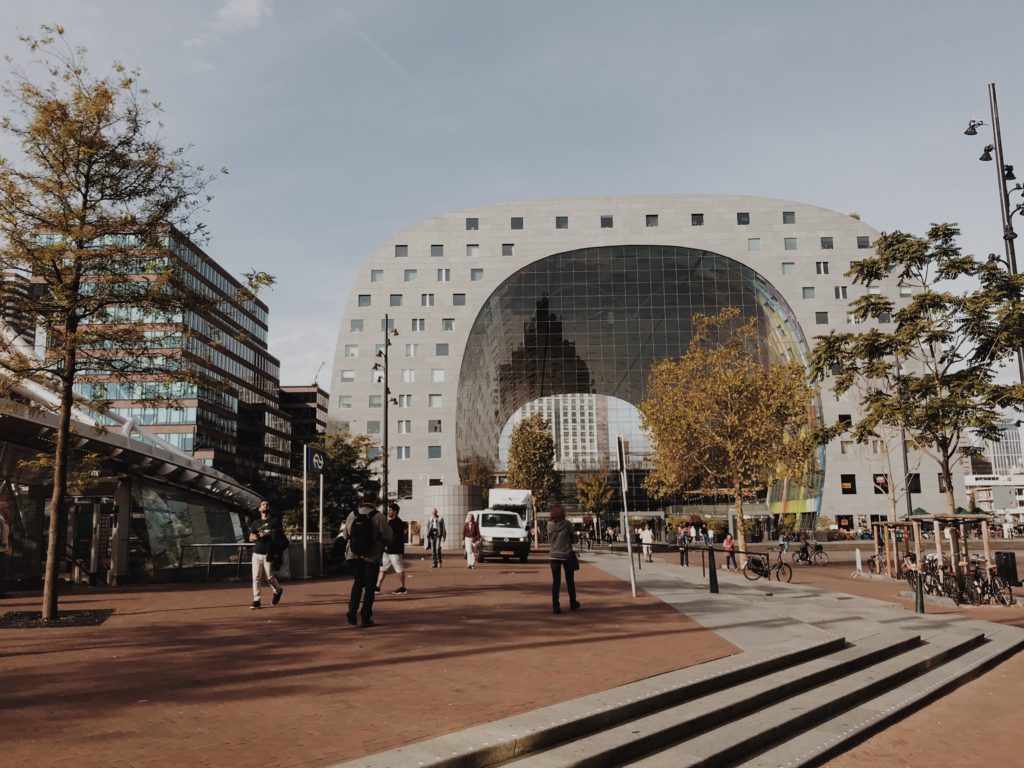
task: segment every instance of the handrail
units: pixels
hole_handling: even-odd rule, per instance
[[[213,565],[230,565],[235,563],[230,560],[214,561],[214,553],[217,548],[233,548],[237,550],[237,578],[241,578],[241,573],[243,561],[243,549],[256,546],[250,542],[238,542],[236,543],[216,543],[182,544],[178,558],[178,569],[180,570],[184,565],[184,555],[186,549],[192,549],[209,548],[209,554],[206,565],[207,566],[206,579],[210,577]]]

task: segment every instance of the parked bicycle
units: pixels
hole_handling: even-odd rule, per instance
[[[806,545],[793,552],[792,557],[792,561],[794,565],[826,565],[829,560],[828,556],[823,547],[820,543],[815,542],[812,548]]]
[[[761,554],[746,553],[746,562],[743,568],[743,573],[746,578],[753,581],[762,578],[770,580],[774,574],[775,580],[790,582],[792,577],[792,570],[791,566],[783,562],[781,551],[776,562],[772,563],[770,551]]]

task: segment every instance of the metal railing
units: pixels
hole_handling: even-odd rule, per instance
[[[214,565],[237,565],[236,577],[241,578],[243,564],[251,562],[251,552],[249,560],[244,558],[244,550],[253,548],[255,544],[247,542],[237,543],[219,543],[185,544],[181,545],[178,558],[178,570],[185,566],[185,551],[189,549],[200,550],[204,548],[209,550],[206,559],[206,579],[210,577]],[[235,559],[214,560],[214,555],[219,550],[233,550],[236,554]],[[201,560],[197,555],[189,565],[202,565]]]

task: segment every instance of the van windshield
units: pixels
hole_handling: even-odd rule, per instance
[[[509,513],[487,513],[482,516],[481,526],[485,527],[500,528],[521,528],[522,526],[520,519],[517,515]]]

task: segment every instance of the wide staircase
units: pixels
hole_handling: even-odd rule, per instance
[[[951,615],[914,614],[894,605],[787,584],[748,582],[734,574],[721,574],[719,594],[711,595],[699,578],[700,568],[682,569],[658,563],[638,575],[639,585],[742,648],[739,654],[649,678],[577,699],[346,763],[349,767],[449,766],[453,767],[520,766],[532,768],[630,766],[677,768],[683,766],[814,766],[983,672],[1024,647],[1024,630]],[[609,571],[626,577],[625,559],[609,554],[584,558]]]

